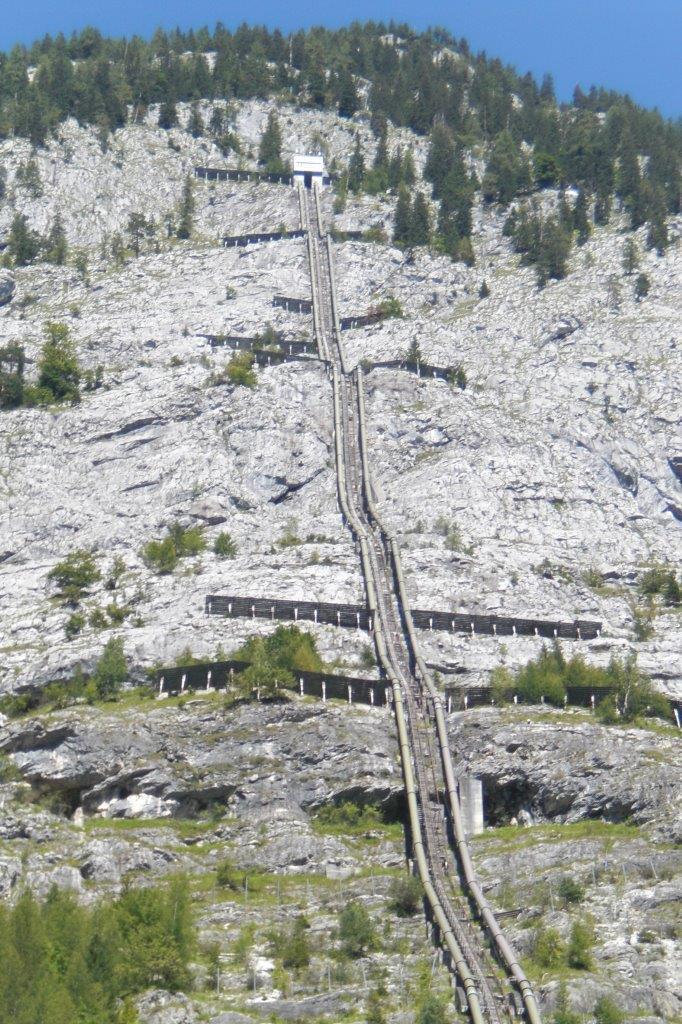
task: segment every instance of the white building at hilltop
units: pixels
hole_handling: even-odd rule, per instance
[[[325,177],[324,160],[322,155],[299,154],[295,154],[293,158],[293,181],[294,185],[301,183],[307,188],[311,188],[316,184],[321,190],[325,183]]]

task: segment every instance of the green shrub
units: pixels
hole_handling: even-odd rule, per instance
[[[296,685],[295,672],[299,670],[306,671],[322,671],[323,663],[317,651],[314,637],[295,626],[280,626],[268,637],[253,636],[233,654],[233,658],[250,662],[249,667],[238,675],[236,682],[243,695],[249,697],[254,690],[259,690],[261,698],[267,699],[277,697],[282,689],[291,689]]]
[[[596,1024],[621,1024],[625,1019],[625,1015],[610,997],[602,995],[597,1001],[593,1010]]]
[[[202,552],[206,546],[206,540],[202,529],[198,527],[183,528],[179,523],[175,522],[168,529],[167,536],[160,540],[149,541],[142,550],[142,557],[148,565],[160,574],[169,574],[173,572],[177,565],[179,559],[196,555]]]
[[[339,937],[343,954],[351,958],[359,958],[364,956],[369,952],[377,948],[377,937],[369,915],[364,905],[356,901],[350,901],[339,914]]]
[[[404,313],[402,307],[398,299],[394,296],[390,296],[380,302],[377,311],[383,319],[392,318],[404,318]]]
[[[320,830],[347,835],[361,835],[381,827],[385,822],[380,810],[372,804],[359,804],[349,800],[338,803],[331,803],[323,805],[317,812],[314,820]]]
[[[235,868],[231,861],[227,859],[220,861],[216,869],[216,884],[222,888],[227,888],[234,891],[240,891],[243,887],[243,883],[244,873]]]
[[[560,983],[553,1019],[553,1024],[581,1024],[582,1019],[580,1015],[576,1013],[569,1008],[568,995],[565,980]]]
[[[64,628],[66,637],[70,639],[82,632],[85,626],[85,617],[82,613],[74,612],[68,618]]]
[[[555,928],[537,928],[534,934],[532,945],[532,959],[542,968],[554,968],[560,966],[564,960],[566,949],[565,943],[560,933]]]
[[[639,587],[641,593],[646,596],[661,595],[665,604],[672,606],[679,605],[682,600],[682,591],[675,572],[662,566],[654,566],[645,573],[640,580]]]
[[[565,876],[559,881],[558,891],[559,897],[567,904],[577,904],[583,902],[585,895],[585,890],[575,879],[569,876]]]
[[[215,539],[213,546],[213,550],[216,555],[222,558],[231,559],[235,558],[237,553],[237,547],[235,542],[228,532],[221,532]]]
[[[366,1024],[386,1024],[386,1016],[384,1008],[386,1000],[386,992],[379,989],[373,989],[369,994],[366,1005],[365,1013],[364,1017]]]
[[[420,909],[424,893],[423,887],[419,879],[413,875],[396,879],[391,888],[391,908],[398,917],[406,917],[415,915]]]
[[[290,931],[284,935],[284,947],[282,951],[282,964],[285,969],[298,970],[306,967],[310,964],[311,954],[309,941],[307,935],[310,925],[304,915],[298,915],[295,920]]]
[[[125,621],[126,617],[130,614],[130,610],[126,607],[122,606],[115,602],[111,602],[106,607],[106,612],[112,626],[120,625]]]
[[[62,598],[73,605],[79,602],[85,590],[101,579],[101,575],[92,553],[83,549],[79,549],[72,552],[62,561],[56,564],[48,574],[48,579],[58,584]]]
[[[90,906],[80,905],[74,895],[55,887],[41,903],[27,890],[21,895],[13,906],[0,905],[0,931],[3,954],[3,969],[0,973],[0,1022],[26,1022],[53,1021],[68,1024],[77,1021],[95,1021],[99,1024],[132,1024],[136,1017],[122,1011],[120,1000],[155,986],[172,991],[190,988],[191,978],[188,967],[195,948],[196,934],[191,912],[188,886],[184,880],[175,880],[167,888],[153,887],[126,890],[120,897]]]
[[[415,1020],[417,1024],[447,1024],[448,1019],[445,1001],[440,997],[433,993],[426,996],[418,1008]]]
[[[89,618],[89,624],[93,629],[97,629],[99,630],[107,628],[109,624],[108,620],[103,610],[98,607],[91,612]]]
[[[147,564],[154,569],[160,574],[169,574],[173,572],[177,565],[178,557],[174,542],[170,536],[158,541],[151,541],[146,544],[142,551],[142,556]]]
[[[95,668],[93,675],[93,681],[95,685],[97,694],[100,699],[110,699],[116,695],[128,677],[128,668],[122,638],[113,637],[108,640]]]
[[[593,964],[592,951],[595,941],[594,928],[590,919],[586,917],[584,920],[576,921],[572,924],[567,952],[567,960],[570,967],[580,970],[590,970]]]
[[[226,375],[229,382],[236,386],[241,386],[254,389],[257,385],[257,377],[253,368],[254,362],[254,356],[249,352],[236,352],[232,357],[227,366],[226,371]]]
[[[59,323],[48,323],[45,328],[46,339],[43,345],[38,362],[38,386],[40,394],[50,394],[49,402],[78,402],[80,398],[80,386],[81,373],[73,344],[70,339],[67,325]]]
[[[462,390],[465,390],[467,385],[467,377],[465,369],[459,364],[458,365],[451,367],[447,376],[449,382],[454,386],[456,386]]]

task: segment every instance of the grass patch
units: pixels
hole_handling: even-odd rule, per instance
[[[643,834],[638,826],[625,823],[611,823],[593,819],[565,824],[545,824],[521,828],[517,826],[502,826],[473,837],[471,841],[477,846],[498,843],[514,849],[522,849],[537,844],[544,844],[585,839],[600,839],[605,849],[609,849],[617,841],[635,840]]]

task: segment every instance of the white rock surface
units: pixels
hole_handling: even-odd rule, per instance
[[[31,151],[21,139],[0,142],[0,161],[8,172],[9,199],[0,210],[0,235],[18,210],[43,232],[60,210],[71,244],[88,249],[88,280],[69,267],[36,266],[16,270],[16,299],[0,311],[0,345],[14,339],[25,345],[32,376],[46,320],[68,321],[84,367],[104,366],[104,385],[72,409],[6,411],[0,415],[0,675],[3,689],[49,680],[95,660],[110,632],[89,628],[70,642],[63,633],[67,615],[46,575],[73,548],[94,549],[104,576],[85,601],[86,614],[114,599],[132,609],[121,630],[137,677],[149,664],[167,662],[189,645],[196,655],[231,649],[255,628],[248,622],[205,618],[203,596],[214,591],[355,601],[363,598],[358,559],[339,516],[334,478],[329,383],[321,366],[293,364],[261,371],[255,392],[209,382],[230,356],[207,346],[200,333],[253,334],[269,323],[292,338],[313,332],[310,318],[271,307],[272,294],[310,295],[304,245],[292,240],[227,251],[215,245],[221,234],[299,224],[295,192],[281,186],[196,182],[196,240],[173,244],[162,238],[139,258],[117,267],[107,246],[134,209],[162,219],[175,213],[186,174],[195,163],[229,165],[208,140],[146,126],[126,126],[103,151],[96,134],[68,122],[38,158],[44,195],[31,199],[12,179]],[[634,644],[632,626],[639,574],[652,562],[682,564],[680,463],[682,255],[677,241],[664,257],[643,255],[652,293],[638,305],[620,265],[623,240],[619,218],[572,254],[569,278],[537,292],[532,270],[519,267],[494,211],[476,210],[474,268],[420,251],[412,262],[391,246],[348,243],[335,248],[341,312],[359,312],[388,294],[399,297],[407,316],[343,336],[351,360],[396,358],[416,337],[428,362],[463,364],[470,382],[465,392],[399,372],[376,370],[367,379],[370,447],[383,510],[400,535],[414,606],[604,619],[604,638],[585,646],[588,658],[604,662],[613,654],[637,650],[641,663],[668,692],[682,694],[682,646],[678,612],[658,610],[652,639]],[[539,643],[425,634],[427,658],[450,667],[461,681],[482,682],[497,663],[518,664],[537,652]],[[143,563],[139,550],[174,520],[205,525],[209,541],[227,528],[239,547],[235,561],[220,561],[210,551],[181,563],[173,576],[155,576]],[[281,112],[287,150],[313,147],[319,132],[338,161],[346,155],[355,130],[372,146],[368,124],[286,107]],[[350,199],[336,225],[346,228],[390,222],[391,203],[384,198]],[[323,654],[355,666],[364,637],[322,626],[317,630]],[[256,102],[240,104],[236,127],[246,151],[254,152],[269,106]],[[435,525],[440,518],[458,526],[464,550],[449,552]],[[124,559],[126,572],[115,594],[103,587],[116,555]],[[608,586],[596,594],[582,579],[590,567],[602,573]],[[288,530],[305,542],[285,548],[277,544]],[[418,165],[424,158],[424,141],[413,139]],[[332,194],[322,199],[327,217],[332,218]],[[484,278],[492,295],[477,299]],[[392,141],[405,143],[410,133],[400,130]]]

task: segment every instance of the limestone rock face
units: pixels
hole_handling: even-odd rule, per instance
[[[312,319],[271,305],[274,294],[310,297],[305,245],[300,239],[223,249],[222,235],[299,226],[296,193],[275,185],[194,182],[195,232],[190,242],[167,238],[188,175],[195,165],[237,166],[206,137],[158,130],[152,108],[145,124],[122,127],[103,147],[98,133],[67,121],[35,156],[44,189],[33,199],[14,179],[32,147],[18,138],[0,141],[0,158],[14,199],[0,208],[0,237],[18,211],[43,235],[60,212],[71,246],[86,251],[87,271],[41,264],[0,273],[0,346],[15,340],[25,347],[27,381],[34,381],[47,321],[67,322],[85,375],[79,405],[0,411],[0,693],[34,690],[93,667],[110,636],[123,638],[132,683],[145,682],[149,668],[192,655],[212,659],[275,624],[205,616],[203,599],[211,592],[360,603],[364,598],[359,558],[337,508],[330,381],[317,360],[260,368],[254,390],[232,385],[225,373],[231,352],[210,346],[205,335],[256,335],[270,325],[287,340],[313,337]],[[641,594],[641,576],[652,564],[682,565],[682,288],[681,217],[668,224],[673,243],[663,257],[645,249],[645,228],[636,237],[652,290],[640,303],[621,267],[625,218],[619,210],[569,259],[569,276],[540,290],[502,233],[504,213],[479,205],[474,210],[475,265],[468,267],[423,249],[409,255],[388,244],[340,243],[334,246],[341,315],[364,312],[385,298],[399,298],[404,316],[341,336],[349,366],[400,359],[416,340],[426,363],[463,368],[466,390],[390,368],[365,375],[368,439],[377,504],[400,541],[411,602],[423,608],[604,621],[602,637],[577,647],[591,664],[634,655],[659,689],[682,698],[682,641],[679,612]],[[206,694],[184,703],[125,702],[106,709],[82,706],[0,723],[0,895],[11,901],[26,883],[42,895],[55,883],[86,901],[117,894],[125,883],[185,873],[196,882],[201,941],[219,943],[224,987],[212,1001],[152,991],[139,1000],[140,1019],[148,1024],[237,1024],[274,1014],[290,1020],[361,1012],[365,978],[335,977],[323,951],[335,949],[338,912],[351,898],[362,900],[378,923],[389,919],[391,883],[406,854],[403,835],[385,822],[360,837],[322,826],[317,809],[350,800],[379,806],[391,822],[402,808],[402,784],[392,723],[387,711],[306,702],[224,708],[221,696]],[[471,844],[485,889],[522,955],[529,955],[536,926],[556,927],[566,939],[575,915],[555,895],[565,874],[577,874],[597,931],[594,971],[569,981],[573,1006],[589,1015],[602,991],[629,1011],[673,1019],[680,1013],[677,980],[682,972],[673,914],[679,893],[680,775],[672,733],[600,727],[583,713],[485,710],[449,720],[457,768],[482,779],[488,825],[497,826]],[[513,670],[539,654],[542,640],[425,633],[419,634],[425,658],[449,682],[480,686],[500,664]],[[376,144],[367,120],[286,106],[280,110],[286,155],[326,142],[330,157],[344,162],[359,132],[370,166]],[[290,925],[303,906],[310,914],[316,988],[287,993],[275,987],[267,935]],[[420,920],[391,919],[392,934],[376,957],[395,1004],[402,1006],[429,951]],[[341,211],[328,191],[321,197],[325,218],[340,230],[392,229],[393,197],[351,195]],[[203,528],[206,548],[165,575],[154,571],[143,550],[175,523]],[[61,599],[48,573],[77,548],[93,551],[101,575],[73,609]],[[366,676],[367,634],[310,624],[324,661]],[[262,901],[219,890],[216,870],[223,858],[266,879]],[[234,104],[244,160],[256,150],[271,104],[257,101]],[[136,257],[115,255],[133,211],[156,219],[156,238]],[[419,172],[429,143],[404,129],[390,129],[389,147],[412,147]],[[250,954],[236,964],[232,944],[244,925],[255,928]],[[212,548],[221,531],[235,541],[236,557],[222,559]],[[550,980],[538,992],[547,1014],[557,998]]]
[[[7,305],[12,299],[16,290],[16,282],[13,274],[9,271],[4,269],[0,269],[0,306]]]

